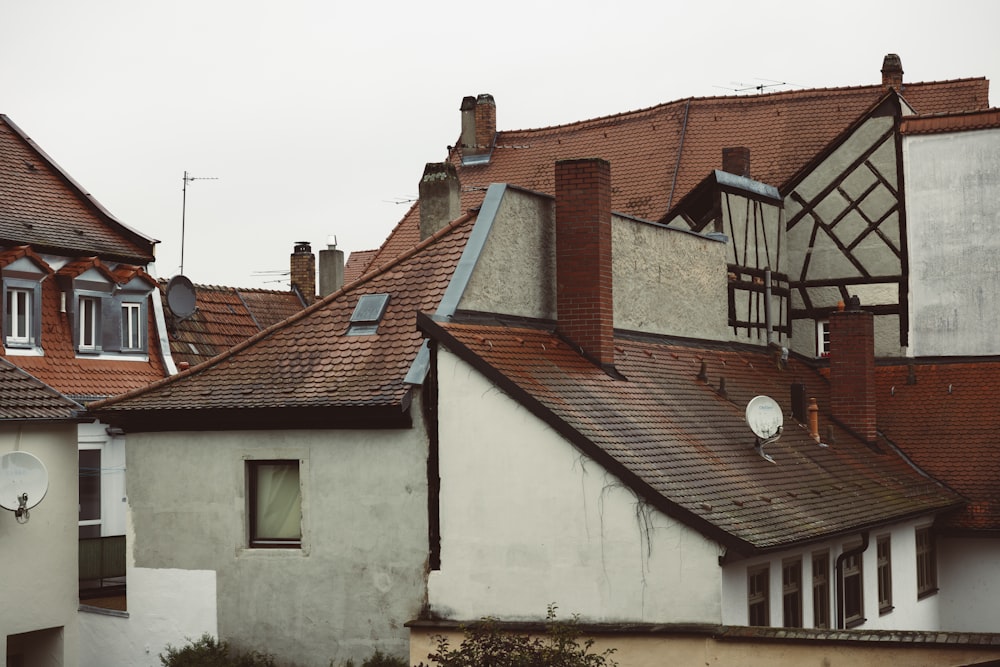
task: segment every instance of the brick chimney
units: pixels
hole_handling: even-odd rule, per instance
[[[893,88],[900,92],[903,85],[903,71],[900,57],[896,54],[887,54],[884,58],[881,71],[882,75],[882,85],[886,88]]]
[[[315,302],[316,292],[316,280],[315,257],[312,252],[310,242],[303,241],[295,243],[293,252],[290,257],[290,264],[291,284],[292,288],[298,291],[307,305]]]
[[[461,109],[462,116],[461,147],[463,159],[480,155],[489,155],[492,149],[496,132],[496,107],[494,99],[491,94],[481,94],[476,98],[469,96],[463,98]]]
[[[722,170],[735,175],[750,178],[750,149],[747,147],[730,147],[722,149]]]
[[[855,296],[850,299],[846,309],[831,314],[829,319],[830,329],[830,351],[831,415],[861,438],[870,443],[876,441],[876,405],[874,339],[874,321],[872,312],[861,311],[859,298]]]
[[[457,172],[453,164],[448,162],[426,164],[419,186],[420,239],[423,240],[431,236],[460,215],[460,186]]]
[[[319,252],[319,296],[325,297],[343,287],[344,281],[344,252],[336,247],[335,242]]]
[[[599,158],[558,160],[555,165],[556,227],[557,328],[563,336],[606,369],[614,365],[612,274],[611,193],[610,163]]]

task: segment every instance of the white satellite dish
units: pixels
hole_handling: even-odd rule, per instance
[[[756,436],[762,440],[766,440],[778,433],[783,424],[783,416],[780,407],[776,401],[768,396],[759,395],[755,397],[747,404],[745,416],[746,421]]]
[[[42,461],[32,454],[22,451],[13,451],[0,456],[0,507],[15,512],[18,521],[27,521],[28,510],[38,505],[45,497],[48,487],[48,473]]]
[[[179,274],[170,279],[166,288],[166,297],[167,303],[171,311],[176,317],[184,319],[194,314],[196,310],[196,291],[191,281],[185,275]]]

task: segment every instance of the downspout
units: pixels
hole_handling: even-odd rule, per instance
[[[764,288],[764,311],[766,335],[766,344],[770,346],[773,339],[773,330],[771,308],[772,297],[771,284],[771,269],[766,267],[764,279],[765,283]]]
[[[849,550],[842,552],[837,558],[835,563],[836,597],[837,629],[845,629],[844,608],[844,590],[842,572],[843,568],[843,564],[846,559],[855,555],[859,555],[866,551],[869,545],[869,532],[865,530],[862,534],[862,541],[861,545]]]
[[[675,166],[668,203],[666,210],[668,212],[671,210],[673,197],[675,192],[676,185],[682,154],[688,121],[688,117],[691,100],[689,97],[685,106],[685,110],[681,133],[680,142],[678,149],[677,159]]]

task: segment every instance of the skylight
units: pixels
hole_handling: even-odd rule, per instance
[[[347,335],[368,335],[377,333],[378,325],[385,312],[389,298],[389,294],[367,294],[361,296],[351,317],[350,324],[347,331]]]

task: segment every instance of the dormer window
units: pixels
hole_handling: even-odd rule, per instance
[[[101,301],[98,297],[88,296],[81,296],[79,300],[78,311],[79,330],[78,335],[78,349],[82,352],[99,352],[101,336]]]
[[[41,304],[42,282],[51,270],[44,261],[26,247],[17,247],[0,254],[0,265],[2,265],[3,335],[3,343],[8,352],[15,354],[41,354]]]
[[[389,298],[389,294],[368,294],[361,296],[351,317],[350,324],[347,331],[347,335],[369,335],[377,333],[378,326],[385,312]]]
[[[123,351],[141,351],[144,347],[144,340],[142,322],[142,312],[143,310],[141,302],[127,302],[122,304],[121,309],[121,342]]]
[[[5,346],[28,346],[33,344],[32,327],[35,317],[32,306],[33,298],[33,290],[18,288],[8,288],[6,292],[5,330]]]

